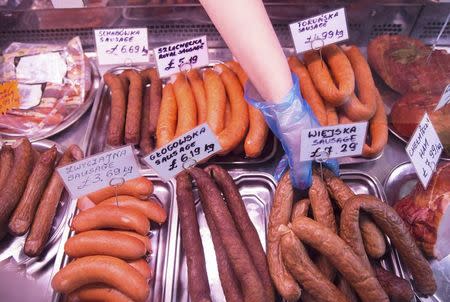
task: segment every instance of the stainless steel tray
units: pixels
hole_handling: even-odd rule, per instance
[[[67,221],[67,212],[70,202],[70,197],[68,193],[64,192],[60,201],[51,229],[49,239],[41,256],[31,258],[24,254],[23,249],[28,233],[19,237],[15,237],[8,235],[0,244],[0,261],[1,265],[5,266],[9,269],[14,269],[20,271],[24,271],[27,275],[35,274],[52,260],[56,254],[57,250],[57,244]],[[64,149],[60,145],[48,140],[40,140],[42,141],[33,142],[32,144],[35,149],[40,152],[44,151],[56,145],[59,155],[63,153]]]
[[[174,198],[175,190],[172,182],[165,183],[154,175],[149,175],[147,170],[141,173],[153,182],[154,187],[154,191],[153,195],[160,201],[167,213],[167,220],[162,226],[152,223],[151,228],[151,240],[153,252],[149,258],[149,265],[152,269],[153,273],[153,278],[150,282],[150,295],[147,301],[162,301],[166,291],[166,284],[168,267],[172,264],[172,261],[169,243],[175,240],[173,232],[169,232],[171,226],[175,221],[172,207]],[[52,279],[55,274],[71,260],[64,252],[64,247],[66,240],[75,234],[70,230],[70,226],[66,225],[61,239],[50,280]],[[63,295],[52,291],[49,284],[48,292],[54,292],[51,301],[63,301]],[[70,212],[71,216],[77,214],[76,203],[75,199],[71,205]]]
[[[100,81],[100,75],[95,60],[89,58],[89,62],[91,70],[91,80],[92,82],[91,87],[87,94],[85,98],[85,102],[77,109],[64,119],[62,123],[54,127],[49,128],[47,132],[45,128],[33,135],[27,136],[31,142],[41,140],[47,138],[56,134],[66,129],[79,120],[82,115],[88,110],[94,101]],[[23,136],[23,134],[16,134],[9,132],[1,132],[2,139],[7,140],[13,140],[17,137]]]
[[[412,191],[418,181],[414,167],[411,162],[405,162],[392,169],[385,181],[384,187],[385,189],[388,204],[393,205],[399,200],[404,197]],[[442,302],[449,301],[450,293],[450,255],[440,261],[431,259],[430,264],[437,282],[437,292],[432,296],[427,298],[421,297],[416,297],[419,301],[428,302]],[[402,276],[405,278],[411,279],[411,275],[404,265],[401,265],[401,270]]]

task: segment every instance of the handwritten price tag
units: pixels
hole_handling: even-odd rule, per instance
[[[443,150],[443,147],[427,113],[426,112],[407,145],[406,148],[407,153],[413,164],[417,174],[424,188],[426,189],[438,162],[440,156]]]
[[[345,9],[341,8],[333,11],[322,14],[306,19],[290,24],[290,28],[297,54],[303,52],[313,49],[317,49],[324,46],[349,39]]]
[[[0,114],[2,114],[9,110],[14,108],[18,108],[20,105],[20,96],[18,86],[18,82],[14,80],[13,81],[9,81],[4,83],[0,83]]]
[[[450,103],[450,84],[448,85],[447,85],[441,97],[441,98],[436,107],[435,110],[436,111],[442,108],[449,103]]]
[[[80,8],[84,7],[84,5],[83,0],[51,0],[52,3],[54,8]]]
[[[159,47],[154,49],[155,56],[160,77],[166,77],[184,70],[188,70],[205,66],[209,64],[209,59],[206,35],[193,39]]]
[[[118,28],[116,29],[98,29],[94,30],[97,52],[98,60],[100,65],[115,64],[148,63],[149,59],[148,43],[147,28]]]
[[[221,147],[216,137],[207,124],[205,123],[200,125],[183,135],[174,140],[145,157],[143,160],[157,172],[160,177],[167,181],[169,180],[184,170],[196,164],[220,151]]]
[[[325,152],[328,158],[334,158],[360,155],[365,141],[367,126],[367,122],[359,122],[361,123],[343,124],[334,126],[322,127],[307,129],[303,129],[301,135],[301,142],[300,161],[306,161],[315,160],[322,157]]]
[[[98,154],[59,168],[57,170],[70,194],[73,198],[77,198],[106,187],[110,186],[112,182],[116,183],[120,180],[126,181],[140,176],[139,172],[139,168],[134,155],[132,147],[130,145]]]

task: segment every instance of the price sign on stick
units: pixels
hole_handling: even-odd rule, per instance
[[[179,137],[145,157],[144,161],[156,171],[160,177],[167,181],[174,177],[179,173],[188,168],[195,165],[205,159],[210,157],[222,149],[215,135],[206,123],[200,125],[183,135]]]
[[[134,155],[133,147],[129,145],[120,148],[98,154],[59,168],[57,170],[70,194],[74,199],[109,186],[117,179],[124,181],[135,178],[140,176],[139,170],[139,166]]]
[[[425,190],[435,170],[440,156],[443,150],[443,147],[427,113],[426,112],[406,147],[406,151],[413,164],[417,174]]]
[[[303,52],[313,49],[318,49],[324,46],[349,39],[345,9],[341,8],[336,10],[325,13],[290,24],[290,28],[297,54]]]
[[[114,64],[149,63],[149,56],[148,43],[147,28],[117,28],[115,29],[98,29],[94,30],[97,51],[98,61],[100,65]]]
[[[207,42],[206,36],[202,36],[193,39],[159,47],[154,49],[154,52],[160,77],[167,77],[181,71],[187,71],[193,68],[197,68],[205,66],[209,64],[209,60]]]
[[[361,123],[343,124],[334,126],[322,127],[307,129],[303,129],[301,133],[301,143],[300,160],[303,161],[317,160],[322,154],[327,154],[329,158],[334,158],[360,155],[365,141],[367,128],[367,122],[359,122]]]
[[[436,111],[442,108],[449,103],[450,103],[450,84],[446,86],[440,100],[437,105],[435,109],[435,111]]]

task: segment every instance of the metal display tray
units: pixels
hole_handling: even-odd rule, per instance
[[[410,193],[418,182],[418,179],[413,165],[409,162],[405,162],[392,169],[385,181],[384,186],[387,198],[388,204],[392,206],[398,201]],[[416,297],[417,301],[428,302],[444,302],[449,301],[450,293],[450,255],[439,261],[435,259],[429,261],[435,278],[437,283],[437,291],[433,296],[427,297]],[[402,277],[406,279],[412,280],[412,276],[404,264],[400,260],[400,269]]]
[[[86,113],[93,103],[99,87],[100,79],[100,75],[98,67],[95,60],[89,57],[88,60],[90,65],[91,73],[91,87],[87,93],[85,100],[82,104],[64,119],[64,121],[55,127],[48,128],[48,130],[44,128],[36,133],[37,134],[27,135],[28,139],[32,142],[41,140],[47,138],[63,131],[68,128],[76,122]],[[1,132],[2,139],[7,141],[14,140],[18,137],[23,137],[23,134],[14,134],[10,132]]]
[[[3,267],[18,271],[23,271],[28,275],[35,275],[35,278],[39,276],[41,271],[48,263],[52,261],[57,252],[58,242],[63,232],[64,226],[66,224],[68,215],[67,215],[70,202],[70,196],[65,190],[58,205],[57,209],[50,233],[49,238],[41,255],[37,257],[29,257],[23,253],[23,249],[28,233],[22,236],[14,237],[8,234],[0,244],[0,262]],[[34,149],[40,152],[46,151],[54,145],[55,145],[58,151],[58,156],[60,157],[64,151],[63,147],[49,140],[42,140],[37,142],[33,142],[32,145]]]

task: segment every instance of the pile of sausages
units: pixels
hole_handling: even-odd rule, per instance
[[[34,149],[28,139],[23,138],[10,145],[3,145],[0,154],[0,238],[3,239],[8,233],[14,236],[21,236],[28,232],[23,252],[30,257],[35,257],[42,253],[49,238],[52,225],[64,188],[64,184],[55,170],[55,166],[62,166],[83,158],[83,153],[79,147],[75,145],[70,146],[58,160],[58,152],[55,146],[41,153]]]
[[[291,56],[288,60],[290,68],[299,77],[301,93],[311,108],[321,126],[329,126],[364,121],[369,121],[370,143],[364,144],[362,155],[366,157],[375,157],[383,151],[388,139],[388,132],[387,119],[383,101],[373,79],[369,64],[359,49],[355,46],[345,46],[329,45],[324,47],[319,51],[313,50],[305,53],[303,57],[304,63],[295,56]]]
[[[436,284],[429,264],[419,250],[410,234],[406,225],[393,209],[385,203],[370,195],[355,195],[347,185],[330,171],[325,169],[322,177],[314,171],[312,184],[307,198],[300,200],[294,204],[295,193],[290,181],[289,172],[284,175],[277,187],[269,221],[268,263],[271,276],[280,295],[288,301],[297,301],[301,296],[303,301],[400,301],[409,302],[415,296],[409,282],[380,267],[377,261],[385,254],[386,245],[383,233],[387,235],[411,273],[414,283],[414,288],[423,295],[432,295],[436,290]],[[309,207],[312,211],[312,218],[308,217]],[[304,244],[316,252],[308,251]],[[334,216],[337,212],[339,220]]]
[[[142,302],[147,300],[150,291],[148,283],[154,275],[146,259],[152,252],[152,246],[149,236],[151,221],[161,225],[166,221],[167,213],[157,200],[148,197],[153,191],[153,183],[145,177],[140,177],[128,181],[115,188],[110,187],[97,191],[79,199],[77,206],[80,211],[72,220],[71,228],[76,234],[67,240],[64,247],[65,253],[74,259],[57,273],[52,280],[52,286],[54,290],[68,295],[68,301],[95,301]]]
[[[199,191],[201,203],[211,235],[214,247],[220,280],[226,301],[275,301],[275,294],[269,274],[266,257],[256,230],[249,217],[238,189],[232,178],[227,171],[216,165],[210,165],[203,170],[195,167],[177,176],[177,202],[181,228],[182,246],[186,255],[188,271],[188,287],[190,299],[194,302],[205,301],[212,301],[207,277],[204,252],[200,235],[193,191],[192,177],[194,179]]]

